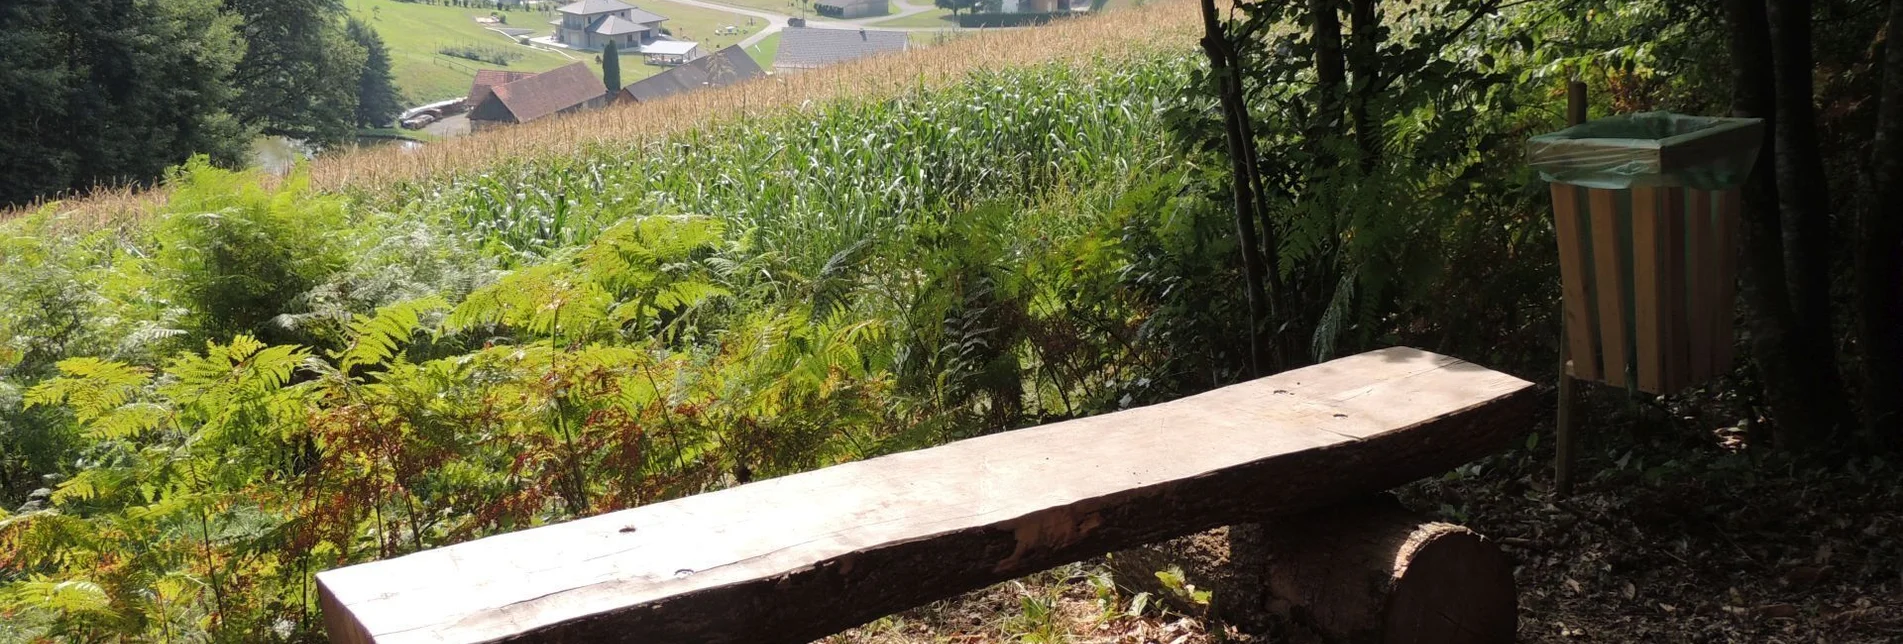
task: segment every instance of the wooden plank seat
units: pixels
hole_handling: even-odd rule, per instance
[[[1408,348],[1394,348],[1356,355],[1149,407],[1014,431],[839,466],[319,573],[325,627],[334,642],[610,641],[615,642],[803,642],[968,590],[1110,551],[1236,522],[1256,521],[1360,498],[1489,454],[1528,428],[1537,403],[1530,383],[1456,359]]]

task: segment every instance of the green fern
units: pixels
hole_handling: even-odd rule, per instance
[[[386,364],[422,329],[425,315],[447,309],[449,304],[440,297],[431,296],[381,307],[374,316],[358,316],[350,326],[349,344],[345,349],[333,353],[333,358],[337,360],[339,369],[346,373],[356,368]]]

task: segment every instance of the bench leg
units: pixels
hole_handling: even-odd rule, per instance
[[[1328,642],[1509,644],[1515,640],[1517,628],[1517,591],[1509,563],[1497,545],[1466,528],[1420,517],[1385,495],[1356,503],[1336,506],[1277,523],[1267,534],[1267,579],[1272,611],[1314,630]]]
[[[1514,642],[1517,626],[1517,591],[1509,563],[1494,543],[1467,529],[1411,513],[1386,494],[1256,524],[1240,524],[1111,555],[1111,567],[1118,583],[1131,591],[1145,591],[1189,614],[1206,614],[1255,633],[1279,621],[1309,637],[1292,640],[1356,644],[1378,642],[1489,644]],[[1207,605],[1195,605],[1158,582],[1158,571],[1181,572],[1181,581],[1212,592]]]

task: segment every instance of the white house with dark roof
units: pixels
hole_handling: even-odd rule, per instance
[[[667,18],[632,6],[618,0],[580,0],[558,8],[559,18],[550,22],[556,29],[551,41],[573,48],[593,50],[600,49],[612,41],[622,50],[635,50],[654,41],[661,36],[661,25]]]

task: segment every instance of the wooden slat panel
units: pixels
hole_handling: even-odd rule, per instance
[[[1633,189],[1634,308],[1637,373],[1640,389],[1652,393],[1664,393],[1666,364],[1665,351],[1667,326],[1664,322],[1664,243],[1668,235],[1659,207],[1659,191],[1651,188]]]
[[[612,642],[806,642],[932,600],[1103,552],[1239,521],[1254,521],[1348,500],[1447,469],[1491,452],[1528,429],[1538,401],[1530,383],[1459,360],[1404,347],[1366,353],[1154,406],[1015,431],[843,465],[318,574],[328,633],[336,641],[404,643],[518,640]]]
[[[1664,224],[1662,292],[1663,301],[1660,312],[1664,326],[1665,372],[1663,379],[1664,393],[1677,392],[1690,384],[1689,372],[1689,334],[1687,308],[1688,272],[1684,189],[1675,187],[1656,190],[1661,204],[1660,214]]]
[[[1628,294],[1624,283],[1625,245],[1621,238],[1614,190],[1589,190],[1593,249],[1592,261],[1595,272],[1594,288],[1597,302],[1596,322],[1600,332],[1600,348],[1603,354],[1603,381],[1614,386],[1625,386],[1629,349],[1626,323]]]
[[[1689,384],[1703,382],[1712,378],[1714,346],[1719,340],[1715,336],[1714,318],[1717,308],[1719,264],[1716,255],[1719,242],[1713,222],[1711,192],[1703,190],[1686,190],[1687,235],[1689,251],[1687,259],[1691,290],[1688,297]]]
[[[1552,183],[1551,188],[1560,248],[1560,263],[1562,282],[1562,302],[1568,346],[1574,377],[1597,381],[1601,372],[1596,350],[1598,343],[1590,314],[1587,265],[1583,246],[1588,238],[1579,211],[1580,188],[1566,184]]]
[[[1718,340],[1714,346],[1713,361],[1713,373],[1723,373],[1729,370],[1733,362],[1736,345],[1735,329],[1736,305],[1736,291],[1738,282],[1739,220],[1741,207],[1740,192],[1736,188],[1717,193],[1718,209],[1716,224],[1719,243],[1717,257],[1719,261],[1721,277],[1717,295],[1718,313],[1713,320],[1714,335]]]

